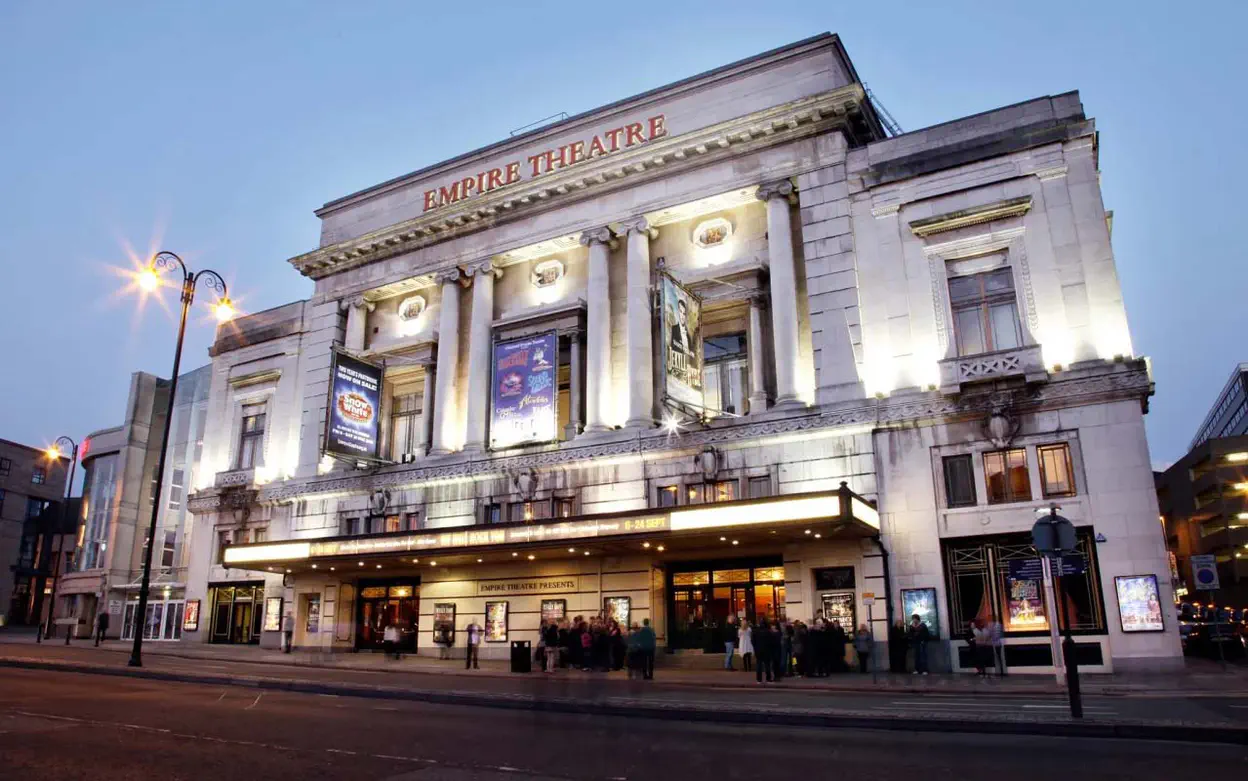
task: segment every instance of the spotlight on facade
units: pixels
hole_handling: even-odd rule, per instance
[[[673,413],[667,413],[662,422],[662,429],[669,435],[674,435],[680,432],[681,424],[680,420]]]
[[[535,555],[531,554],[527,557],[529,561],[534,560],[536,559]]]
[[[1226,459],[1231,462],[1243,462],[1248,461],[1248,452],[1236,452],[1234,453],[1227,454]]]

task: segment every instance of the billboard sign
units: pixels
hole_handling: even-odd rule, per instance
[[[705,405],[703,389],[703,346],[701,332],[701,299],[682,286],[671,276],[664,274],[660,276],[662,324],[664,393],[668,400],[702,409]]]
[[[335,352],[331,374],[328,420],[324,452],[347,458],[376,459],[378,455],[379,423],[383,369],[340,352]]]
[[[554,331],[531,337],[498,342],[493,346],[493,369],[491,399],[490,448],[499,449],[528,444],[550,442],[557,439],[558,353],[558,337]]]

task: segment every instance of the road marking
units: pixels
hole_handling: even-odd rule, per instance
[[[1230,708],[1239,709],[1248,709],[1248,705],[1229,705]]]
[[[224,699],[227,693],[227,690],[223,690],[221,694],[215,702],[219,702]]]
[[[347,750],[335,749],[331,748],[325,750],[330,753],[335,753],[353,756],[357,756],[357,752]]]
[[[256,707],[256,706],[264,695],[262,691],[256,698],[251,705],[247,706],[244,710],[250,710]]]
[[[380,711],[396,711],[399,709],[395,707],[378,706],[374,706],[371,710]]]

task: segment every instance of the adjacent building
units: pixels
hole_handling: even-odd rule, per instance
[[[100,612],[110,613],[109,636],[131,639],[138,630],[149,640],[175,640],[180,639],[192,529],[186,501],[199,461],[206,423],[210,370],[207,366],[180,376],[174,404],[166,466],[152,560],[151,590],[145,616],[140,620],[136,613],[161,442],[167,416],[171,382],[140,371],[132,374],[125,417],[121,425],[91,433],[82,447],[83,489],[72,567],[57,589],[57,616],[78,618],[77,633],[88,636]]]
[[[715,650],[716,628],[732,613],[752,620],[830,616],[847,625],[870,624],[884,654],[889,622],[918,613],[933,631],[937,667],[970,669],[961,637],[970,620],[995,617],[1005,623],[1008,661],[1016,671],[1052,671],[1050,627],[1067,611],[1087,670],[1165,669],[1181,662],[1168,565],[1142,421],[1153,382],[1132,344],[1099,187],[1098,132],[1075,92],[1031,100],[892,138],[885,132],[838,37],[824,34],[578,115],[338,199],[322,206],[320,246],[289,261],[316,285],[312,297],[220,327],[213,351],[207,421],[191,507],[195,520],[182,640],[274,646],[288,618],[299,648],[378,649],[386,626],[399,625],[407,648],[433,654],[436,628],[450,627],[460,650],[470,621],[485,626],[484,657],[505,657],[510,640],[535,640],[540,622],[601,614],[654,625],[667,651]],[[1043,577],[1028,532],[1053,503],[1079,527],[1064,583]]]
[[[67,458],[49,458],[46,450],[0,439],[0,612],[6,624],[37,626],[44,615],[44,598],[56,561],[57,548],[54,544],[58,527],[48,525],[60,512],[65,492],[69,463]]]
[[[1236,368],[1203,421],[1186,455],[1156,477],[1159,507],[1173,564],[1173,575],[1178,596],[1191,600],[1241,608],[1248,604],[1248,424],[1245,420],[1248,404],[1245,394],[1248,364],[1240,364]],[[1219,588],[1212,591],[1201,590],[1193,579],[1192,560],[1193,555],[1215,557]]]

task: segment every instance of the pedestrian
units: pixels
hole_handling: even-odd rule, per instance
[[[905,673],[908,640],[905,623],[901,620],[896,620],[890,628],[888,641],[889,669],[890,673]]]
[[[624,667],[627,648],[623,628],[616,619],[611,619],[608,629],[608,638],[610,662],[609,670],[618,671]]]
[[[754,648],[751,634],[752,630],[748,620],[743,620],[738,631],[738,642],[739,648],[742,658],[743,670],[748,672],[753,670],[754,652]]]
[[[930,638],[930,631],[926,624],[921,619],[920,615],[916,613],[912,617],[912,621],[908,631],[908,637],[910,644],[914,650],[914,666],[913,675],[928,675],[927,644]]]
[[[780,624],[778,620],[771,623],[768,638],[769,644],[768,651],[770,666],[769,679],[775,682],[779,682],[782,668],[782,633]]]
[[[739,630],[736,623],[736,616],[730,613],[721,624],[720,629],[721,642],[723,642],[725,651],[724,664],[724,669],[728,671],[734,671],[733,658],[738,636]]]
[[[94,645],[98,647],[101,641],[107,639],[107,632],[109,627],[110,617],[106,609],[98,614],[96,622],[96,629],[94,641]]]
[[[287,613],[284,617],[282,626],[283,652],[289,654],[293,646],[294,622],[293,614]]]
[[[654,675],[655,659],[657,647],[657,637],[650,623],[650,618],[645,618],[641,628],[634,633],[637,637],[637,644],[641,653],[643,678],[647,680],[652,680]]]
[[[793,652],[793,626],[785,621],[781,626],[781,637],[780,676],[789,677],[793,674],[792,664]]]
[[[756,659],[756,682],[762,684],[765,676],[767,683],[774,681],[770,656],[770,634],[767,619],[763,618],[752,628],[752,642]]]
[[[383,631],[383,650],[386,656],[393,656],[397,661],[400,657],[399,648],[399,643],[401,636],[400,629],[397,624],[388,624]]]
[[[549,674],[554,673],[558,666],[560,655],[559,630],[556,622],[548,621],[542,631],[542,642],[544,649],[545,673]]]
[[[848,638],[844,628],[840,625],[839,621],[834,619],[828,632],[829,648],[829,670],[834,673],[844,673],[848,670],[845,659]]]
[[[861,624],[854,637],[853,645],[857,656],[859,669],[860,673],[865,674],[868,670],[873,653],[874,639],[866,624]]]
[[[584,632],[584,620],[582,616],[578,616],[574,618],[568,634],[568,662],[571,667],[576,668],[582,668],[583,652],[581,643]]]
[[[450,625],[447,622],[440,625],[438,633],[439,657],[442,661],[451,659],[451,649],[453,644]]]
[[[796,673],[798,677],[806,677],[809,673],[809,661],[808,657],[809,637],[808,629],[804,622],[799,620],[795,622],[793,648],[796,664]]]
[[[989,620],[988,630],[989,638],[992,648],[994,662],[998,677],[1004,677],[1007,673],[1005,655],[1004,630],[1002,624],[995,617]]]
[[[593,663],[593,632],[591,627],[587,624],[583,624],[580,634],[581,648],[581,671],[589,671]]]
[[[483,632],[481,627],[474,618],[466,628],[466,669],[479,669],[479,646]]]
[[[970,627],[968,643],[976,670],[981,678],[987,677],[987,668],[992,662],[992,655],[991,638],[985,623],[980,619],[976,619],[971,622]]]
[[[825,677],[829,671],[828,662],[829,650],[828,627],[821,610],[815,617],[811,634],[811,652],[812,672],[814,677]]]

